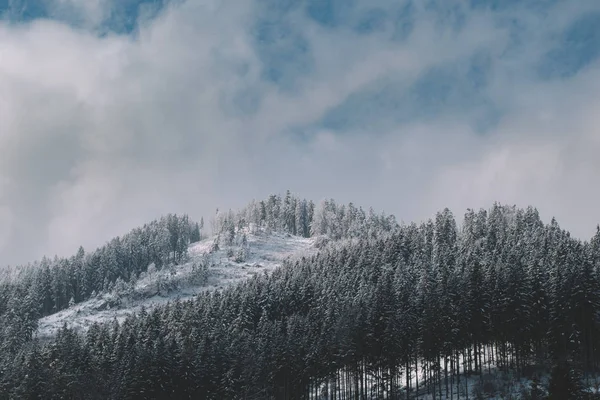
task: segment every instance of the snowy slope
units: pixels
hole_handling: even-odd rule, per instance
[[[114,318],[121,321],[131,314],[139,311],[144,307],[148,310],[176,299],[184,300],[189,299],[201,292],[211,290],[218,290],[247,279],[258,273],[269,272],[281,265],[283,260],[308,255],[317,251],[314,238],[305,238],[276,233],[266,234],[261,232],[254,234],[247,232],[246,256],[244,261],[236,262],[234,257],[227,257],[239,252],[242,246],[226,246],[216,251],[210,251],[216,238],[210,238],[191,245],[188,250],[189,258],[184,264],[170,267],[157,271],[152,267],[132,285],[117,285],[112,292],[100,294],[93,298],[52,315],[40,319],[37,334],[40,338],[53,336],[65,323],[70,327],[84,331],[95,322],[109,321]],[[206,265],[207,269],[202,270],[201,265]]]

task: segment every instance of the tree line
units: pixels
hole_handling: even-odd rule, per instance
[[[441,399],[469,395],[465,376],[483,377],[493,369],[526,376],[534,368],[553,371],[549,394],[551,399],[585,399],[582,385],[600,367],[600,337],[598,315],[600,308],[600,229],[588,242],[573,238],[553,220],[545,226],[534,208],[521,209],[496,204],[489,210],[467,211],[460,228],[447,208],[422,224],[403,225],[394,230],[332,242],[314,256],[291,262],[269,275],[261,275],[230,289],[201,294],[191,302],[176,302],[130,317],[122,323],[95,324],[83,335],[64,327],[54,340],[43,343],[33,339],[0,352],[0,398],[65,398],[116,399],[139,398],[269,399],[409,399],[425,394]]]
[[[237,212],[232,211],[222,212],[218,210],[212,222],[213,233],[219,235],[228,235],[229,241],[233,241],[234,234],[246,228],[252,232],[263,230],[270,232],[280,232],[303,237],[326,236],[333,240],[373,236],[383,232],[389,232],[399,228],[397,221],[393,215],[376,214],[371,207],[366,213],[361,206],[357,207],[351,202],[347,205],[339,204],[333,199],[325,199],[316,204],[311,200],[302,199],[294,195],[288,190],[283,197],[276,194],[270,195],[267,199],[259,201],[254,200],[245,207]]]
[[[70,306],[86,300],[98,293],[111,291],[117,281],[132,283],[152,265],[159,269],[166,265],[179,263],[186,258],[188,246],[191,242],[200,239],[199,225],[190,221],[187,215],[179,216],[172,213],[132,231],[124,236],[115,238],[96,250],[87,255],[82,247],[73,257],[49,259],[45,257],[40,261],[29,265],[16,268],[11,274],[0,279],[0,352],[7,349],[15,350],[22,344],[30,340],[37,328],[37,320],[42,317],[53,314]]]

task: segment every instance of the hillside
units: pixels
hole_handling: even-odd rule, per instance
[[[217,238],[211,237],[189,245],[188,260],[184,263],[160,270],[153,268],[132,285],[124,285],[106,293],[102,293],[91,299],[71,306],[59,312],[40,319],[36,336],[42,338],[55,336],[56,332],[65,325],[79,332],[84,332],[94,323],[108,322],[115,318],[121,322],[128,316],[138,312],[144,307],[148,312],[156,307],[177,300],[188,300],[205,291],[220,290],[258,274],[268,273],[281,265],[282,261],[311,255],[316,251],[313,238],[305,238],[284,234],[259,232],[255,233],[245,232],[247,239],[247,246],[237,246],[233,245],[217,250],[212,249]],[[243,260],[236,260],[235,256],[242,249],[246,253]]]
[[[523,209],[495,204],[488,210],[467,210],[460,225],[447,208],[421,224],[398,225],[393,217],[326,200],[317,204],[288,195],[252,202],[242,210],[217,213],[211,224],[215,235],[202,241],[202,227],[185,216],[169,215],[126,234],[87,254],[82,250],[68,259],[45,260],[17,270],[0,284],[0,399],[46,396],[58,398],[109,399],[140,398],[265,399],[510,399],[597,399],[600,350],[600,231],[588,241],[574,239],[553,220],[545,225],[534,207]]]

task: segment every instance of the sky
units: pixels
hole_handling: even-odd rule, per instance
[[[166,213],[188,213],[192,218],[210,218],[217,208],[239,208],[252,199],[290,190],[300,196],[316,200],[331,198],[391,213],[404,222],[425,220],[448,206],[460,220],[467,208],[488,208],[495,202],[537,207],[546,222],[554,215],[563,227],[582,239],[590,238],[600,220],[600,5],[597,0],[235,0],[0,0],[0,261],[1,265],[25,263],[47,255],[71,256],[81,244],[88,250]]]

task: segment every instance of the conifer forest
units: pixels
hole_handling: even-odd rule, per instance
[[[541,398],[566,400],[600,398],[590,389],[596,381],[600,365],[600,231],[586,241],[574,238],[555,221],[543,222],[536,209],[493,204],[489,210],[469,210],[459,219],[448,209],[441,210],[432,219],[419,223],[398,223],[395,217],[330,200],[314,203],[288,194],[252,202],[239,211],[218,212],[207,227],[185,215],[167,215],[114,239],[92,252],[82,248],[69,258],[45,258],[31,264],[0,270],[0,399],[289,399],[304,400]],[[189,245],[202,240],[212,240],[212,250],[242,247],[247,235],[268,236],[275,233],[314,239],[315,251],[283,262],[281,267],[221,289],[202,291],[190,301],[173,300],[152,309],[143,309],[121,320],[99,321],[83,331],[66,324],[51,338],[38,335],[38,320],[106,293],[131,285],[150,269],[162,270],[186,264]],[[503,395],[493,377],[529,378],[518,395]]]

